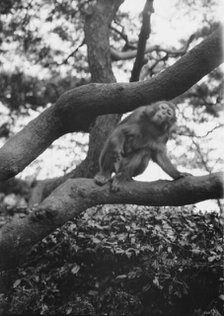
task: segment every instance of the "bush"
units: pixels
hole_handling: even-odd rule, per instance
[[[27,260],[27,264],[19,269],[14,283],[10,288],[7,294],[8,303],[7,312],[14,313],[27,313],[54,314],[60,312],[64,314],[81,315],[164,315],[168,316],[183,315],[211,315],[212,310],[216,312],[215,316],[220,316],[222,299],[219,299],[222,273],[221,261],[223,253],[221,220],[216,213],[195,213],[193,209],[185,208],[160,208],[129,206],[113,206],[107,205],[103,207],[97,207],[87,210],[83,215],[61,228],[34,247]]]

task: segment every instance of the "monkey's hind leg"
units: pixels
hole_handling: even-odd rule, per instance
[[[118,169],[116,169],[116,173],[112,180],[110,191],[111,189],[111,192],[115,192],[119,191],[121,187],[125,184],[126,181],[130,181],[132,178],[133,172],[132,167],[130,170],[129,166],[131,165],[130,163],[133,155],[131,155],[122,159]]]
[[[131,180],[131,178],[125,177],[127,176],[122,173],[117,173],[119,174],[116,174],[112,180],[111,186],[110,189],[111,192],[118,192],[123,185],[124,185],[126,181]]]
[[[147,150],[143,148],[133,153],[128,155],[122,159],[119,169],[113,179],[111,185],[111,192],[116,192],[120,190],[125,184],[128,181],[134,180],[132,178],[142,173],[146,168],[150,159],[150,152]]]
[[[112,173],[119,168],[120,160],[121,160],[120,155],[118,152],[110,151],[111,150],[106,150],[102,152],[99,162],[100,167],[100,171],[98,172],[94,178],[94,181],[99,185],[103,185],[110,181]]]

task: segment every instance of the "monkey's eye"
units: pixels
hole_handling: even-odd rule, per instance
[[[173,116],[173,111],[171,109],[167,109],[167,115],[171,117]]]
[[[160,105],[161,109],[166,110],[168,108],[167,104],[163,103]]]

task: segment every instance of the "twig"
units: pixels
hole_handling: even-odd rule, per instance
[[[145,50],[144,54],[155,52],[160,53],[158,52],[163,52],[171,56],[173,56],[175,57],[184,55],[187,51],[189,47],[190,44],[196,36],[195,34],[194,34],[190,36],[185,45],[181,49],[177,50],[176,50],[172,48],[162,48],[157,45],[151,46],[146,47]],[[118,51],[115,49],[111,47],[111,55],[113,60],[126,60],[134,58],[137,54],[137,49],[132,50],[123,52]]]

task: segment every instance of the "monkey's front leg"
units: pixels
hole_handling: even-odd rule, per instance
[[[153,156],[153,161],[154,161],[171,177],[176,180],[182,177],[189,176],[193,176],[190,174],[186,173],[182,173],[176,169],[176,168],[171,162],[169,158],[166,153],[166,149],[162,150],[163,149],[159,150]]]

